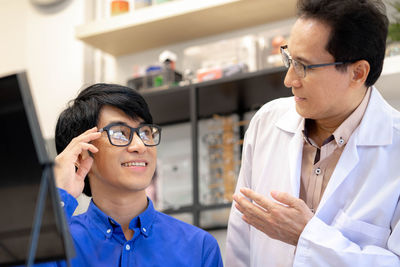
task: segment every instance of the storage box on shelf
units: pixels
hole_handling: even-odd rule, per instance
[[[173,85],[177,85],[182,79],[182,74],[172,69],[168,69],[159,67],[155,70],[150,71],[146,74],[142,76],[134,78],[129,79],[127,82],[128,87],[138,90],[149,89],[149,88],[160,87],[167,88]]]
[[[257,55],[258,50],[256,37],[253,35],[247,35],[245,36],[222,40],[207,44],[189,47],[184,50],[183,65],[183,69],[186,74],[191,73],[191,77],[185,77],[185,79],[191,80],[193,83],[217,79],[230,76],[241,73],[252,72],[258,70]]]
[[[185,79],[189,80],[193,83],[207,81],[235,75],[240,73],[253,72],[259,70],[284,66],[280,54],[280,46],[287,44],[287,42],[291,25],[289,24],[274,29],[252,34],[248,34],[238,37],[221,40],[206,44],[192,46],[184,49],[182,69],[185,74]]]

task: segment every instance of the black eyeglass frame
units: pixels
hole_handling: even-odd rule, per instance
[[[303,73],[302,78],[305,78],[306,76],[306,70],[309,69],[317,68],[322,67],[336,65],[340,65],[348,63],[349,62],[340,62],[326,63],[318,64],[306,65],[292,58],[291,55],[287,52],[288,45],[284,45],[280,47],[280,51],[282,58],[282,60],[286,68],[290,68],[290,65],[294,63],[291,62],[295,62],[299,65],[303,67]],[[284,57],[285,57],[289,60],[287,62]],[[298,74],[297,71],[296,74]]]
[[[161,141],[161,132],[162,128],[160,126],[153,124],[142,124],[138,127],[137,128],[131,127],[127,125],[124,123],[111,123],[106,126],[98,130],[98,132],[106,132],[107,134],[108,139],[111,145],[119,147],[125,147],[130,145],[133,139],[133,133],[136,133],[141,140],[145,146],[151,147],[159,145]],[[123,145],[117,145],[112,142],[111,139],[109,131],[112,126],[123,126],[129,128],[130,130],[129,140],[127,144]],[[150,145],[151,144],[146,144],[142,138],[141,139],[139,129],[147,126],[152,128],[156,128],[159,134],[159,137],[158,142],[159,143]]]

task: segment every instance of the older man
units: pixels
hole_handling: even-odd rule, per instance
[[[292,29],[289,43],[281,47],[281,54],[288,71],[284,82],[286,87],[291,88],[294,97],[272,101],[263,106],[253,118],[246,134],[242,157],[242,165],[229,222],[226,255],[226,266],[400,266],[400,167],[400,113],[388,105],[373,85],[379,77],[383,66],[388,23],[383,2],[374,0],[298,0],[298,19]]]

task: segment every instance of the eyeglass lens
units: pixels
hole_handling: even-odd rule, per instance
[[[297,75],[298,75],[301,77],[305,77],[305,66],[299,62],[298,62],[295,60],[291,59],[287,51],[283,49],[281,49],[282,60],[286,68],[289,68],[292,63],[293,65],[293,67]]]
[[[132,129],[126,126],[122,125],[114,125],[109,128],[108,132],[110,140],[113,145],[122,146],[127,145],[130,143],[134,133],[131,133]],[[155,127],[146,125],[140,127],[137,131],[139,136],[145,145],[153,146],[158,145],[160,138],[160,134],[159,130]]]

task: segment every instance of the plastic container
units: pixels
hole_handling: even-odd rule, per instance
[[[208,44],[189,47],[184,50],[183,67],[185,73],[193,73],[195,78],[194,77],[193,82],[197,82],[224,77],[244,72],[255,71],[258,69],[257,42],[256,36],[252,35],[247,35],[242,37],[223,40]],[[185,79],[189,79],[187,76]]]
[[[147,67],[145,76],[138,77],[128,80],[128,87],[138,90],[146,89],[163,86],[169,86],[178,84],[182,79],[182,75],[166,65],[163,66],[155,65]]]
[[[120,15],[118,14],[128,13],[129,11],[129,3],[128,1],[118,0],[113,0],[115,1],[111,1],[111,16]]]

